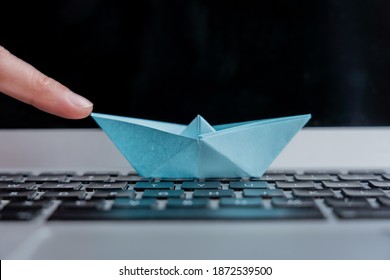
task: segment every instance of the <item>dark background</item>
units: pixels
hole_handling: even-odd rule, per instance
[[[200,0],[174,1],[145,0],[140,1],[85,0],[34,1],[2,0],[0,8],[0,44],[45,73],[94,102],[96,112],[182,123],[190,122],[198,113],[214,124],[310,113],[314,116],[308,125],[323,126],[390,125],[390,2],[386,0],[270,1],[204,1]],[[47,114],[0,94],[0,128],[72,127],[98,127],[90,118],[79,121],[65,120]]]

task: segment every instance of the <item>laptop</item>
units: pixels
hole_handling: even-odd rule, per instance
[[[390,231],[388,212],[388,188],[386,182],[389,153],[387,145],[390,134],[389,128],[306,128],[300,132],[276,160],[263,179],[271,185],[279,184],[283,197],[262,195],[262,206],[237,205],[232,207],[220,206],[222,210],[237,211],[210,218],[210,212],[195,212],[206,208],[200,207],[186,210],[192,211],[187,217],[180,208],[172,208],[175,212],[161,215],[141,217],[131,215],[138,212],[134,200],[116,199],[117,206],[110,210],[94,210],[87,204],[102,201],[100,197],[87,200],[73,197],[61,198],[61,192],[73,193],[66,188],[79,181],[96,183],[96,190],[89,188],[88,194],[106,192],[108,196],[119,189],[102,191],[97,189],[106,185],[107,178],[128,177],[124,180],[139,180],[130,165],[116,149],[104,133],[97,129],[73,130],[1,130],[1,158],[2,180],[23,175],[25,183],[17,183],[19,186],[34,183],[51,197],[28,201],[32,204],[51,203],[42,207],[41,213],[31,219],[27,214],[36,212],[38,208],[22,205],[20,198],[9,203],[19,207],[19,217],[1,221],[1,259],[385,259],[389,257]],[[65,188],[57,192],[49,189],[52,182],[65,175],[71,183],[54,183]],[[228,190],[227,183],[236,184],[234,193],[241,193],[238,182],[221,178],[223,189]],[[208,203],[222,203],[224,198],[214,198]],[[182,186],[186,182],[171,180],[175,185]],[[8,212],[6,205],[0,213],[5,217]],[[60,203],[67,205],[69,211],[63,211]],[[330,184],[329,186],[313,187],[313,180],[315,185]],[[217,181],[206,181],[202,184],[215,184]],[[297,198],[291,199],[291,192],[295,192]],[[255,193],[266,189],[252,189]],[[129,181],[134,188],[137,182]],[[162,198],[165,204],[170,199]],[[4,171],[14,175],[3,175]],[[193,194],[196,190],[186,189]],[[218,189],[210,189],[216,194]],[[115,201],[112,196],[107,201]],[[1,183],[2,187],[10,182]],[[2,197],[2,206],[6,198]],[[281,215],[281,209],[287,213]],[[362,186],[356,187],[358,181]],[[24,190],[20,193],[32,192]]]
[[[92,119],[76,122],[65,121],[42,113],[2,96],[0,142],[0,259],[332,259],[389,259],[390,253],[390,118],[387,108],[387,52],[389,41],[376,28],[383,17],[371,11],[383,9],[381,0],[370,4],[371,10],[349,4],[314,6],[307,5],[305,9],[260,3],[250,5],[191,2],[171,6],[165,2],[152,1],[147,5],[133,4],[134,23],[123,15],[120,5],[96,6],[64,4],[54,13],[30,12],[24,16],[29,24],[14,28],[18,36],[5,30],[5,40],[12,42],[11,50],[23,58],[30,58],[38,68],[77,89],[95,102],[95,111],[185,124],[199,113],[215,124],[310,113],[314,116],[312,121],[294,137],[262,176],[250,178],[206,178],[191,180],[184,178],[146,178],[139,175]],[[53,29],[27,50],[21,35],[30,36],[29,26]],[[48,26],[44,20],[28,20],[33,13],[36,19],[44,19],[49,14],[56,14],[55,24]],[[134,35],[131,42],[122,37],[125,30]],[[9,16],[19,11],[8,2]],[[132,66],[115,72],[123,61]],[[78,45],[70,44],[75,36]],[[108,9],[107,18],[101,17]]]

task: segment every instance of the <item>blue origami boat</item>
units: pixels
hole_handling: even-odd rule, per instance
[[[296,134],[310,119],[312,115],[303,115],[254,121],[227,124],[212,126],[203,118],[198,115],[188,126],[179,124],[95,113],[91,115],[133,167],[143,177],[172,178],[259,177],[263,174],[277,156]]]

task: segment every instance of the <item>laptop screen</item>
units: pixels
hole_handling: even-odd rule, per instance
[[[313,117],[308,126],[347,126],[390,125],[390,19],[390,2],[384,0],[366,1],[347,0],[341,1],[331,0],[319,3],[311,1],[129,1],[65,1],[47,1],[43,8],[35,3],[25,3],[22,10],[16,1],[7,1],[2,8],[3,14],[0,19],[2,44],[13,53],[92,101],[96,112],[181,123],[188,123],[199,113],[212,124],[243,121],[310,113]],[[65,120],[47,114],[0,94],[0,128],[73,127],[98,127],[90,118],[78,121]]]

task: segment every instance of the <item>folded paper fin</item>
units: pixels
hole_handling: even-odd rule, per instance
[[[95,113],[91,115],[125,157],[139,174],[146,177],[171,178],[259,177],[263,174],[277,156],[296,134],[310,119],[311,115],[304,115],[212,126],[200,116],[196,117],[188,126],[184,125]]]

